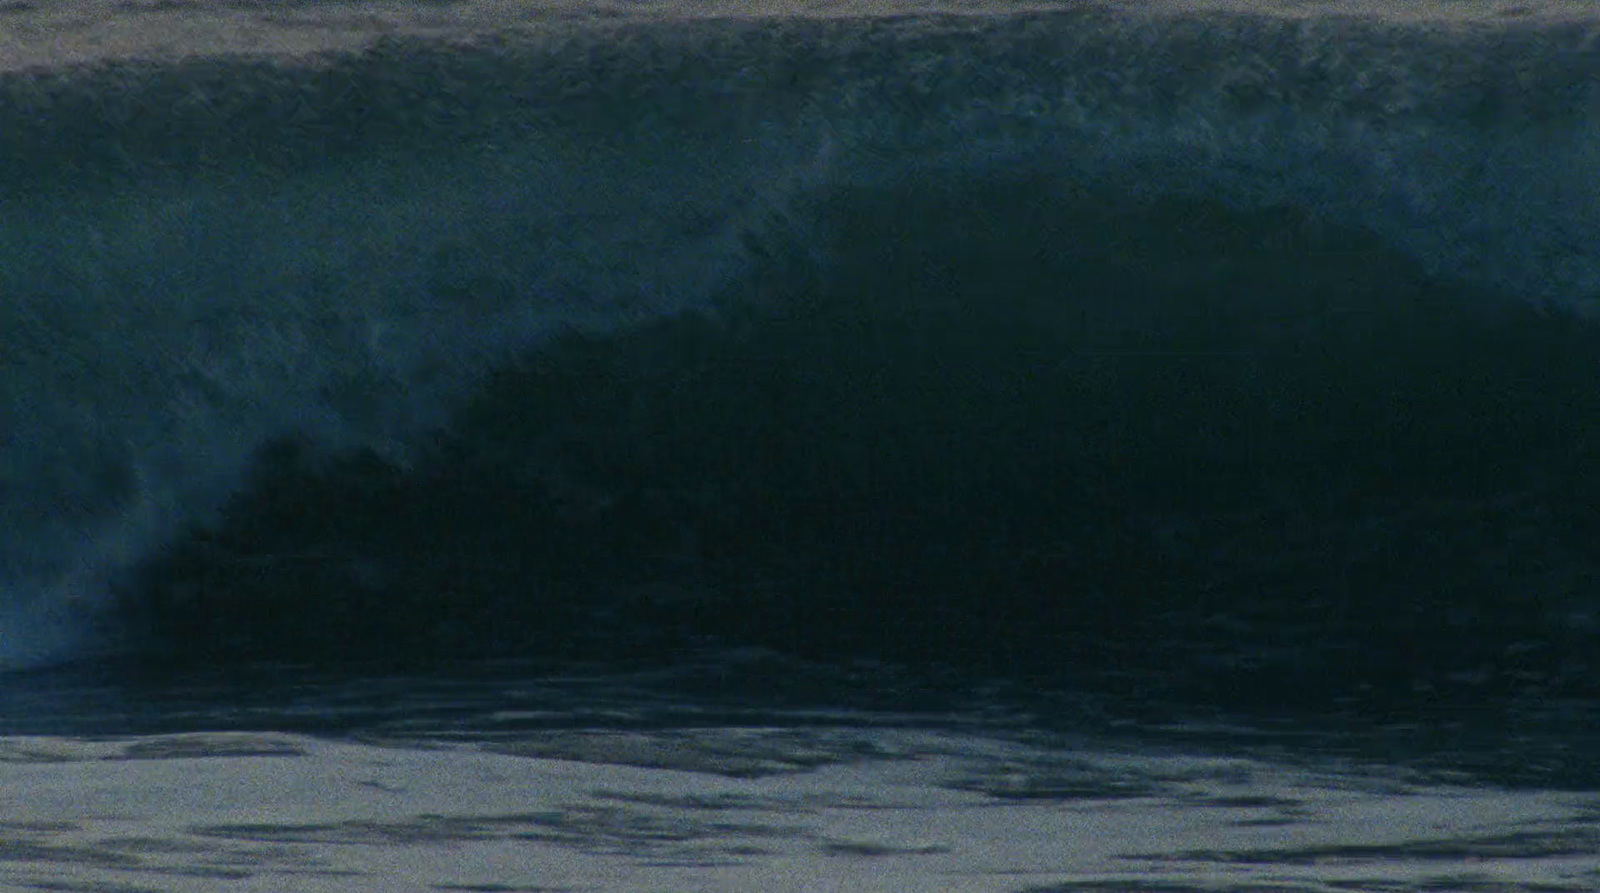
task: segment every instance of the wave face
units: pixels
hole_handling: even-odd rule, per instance
[[[401,40],[301,67],[229,59],[15,74],[0,84],[0,514],[0,660],[23,666],[130,647],[211,662],[258,658],[662,655],[708,637],[825,656],[867,655],[1064,675],[1161,666],[1213,694],[1322,685],[1587,687],[1600,599],[1600,493],[1591,474],[1600,430],[1600,63],[1586,27],[1384,25],[1351,19],[1140,17],[1084,10],[1011,16],[573,25],[450,45]]]

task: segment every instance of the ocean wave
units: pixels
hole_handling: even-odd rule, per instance
[[[1332,18],[1148,17],[1090,10],[1008,16],[560,25],[450,45],[403,39],[303,66],[213,59],[12,74],[0,82],[0,377],[1,656],[33,663],[133,641],[201,654],[501,653],[705,634],[811,650],[887,647],[905,657],[1016,650],[1022,664],[1154,617],[1241,615],[1279,631],[1385,615],[1360,633],[1387,648],[1460,612],[1474,630],[1516,614],[1549,655],[1540,678],[1577,678],[1572,655],[1590,626],[1597,556],[1563,530],[1590,529],[1592,512],[1570,499],[1590,451],[1600,216],[1599,79],[1588,26],[1429,27]],[[1362,660],[1402,675],[1478,661],[1500,641]],[[1452,567],[1416,583],[1406,611],[1384,612],[1405,573]],[[1515,587],[1539,588],[1532,612],[1505,601]]]

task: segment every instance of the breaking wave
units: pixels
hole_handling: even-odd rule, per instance
[[[1352,19],[1127,16],[1086,10],[1004,16],[567,25],[449,44],[402,40],[304,65],[209,59],[11,74],[0,84],[0,559],[0,661],[23,666],[129,647],[209,661],[262,657],[663,654],[707,636],[820,655],[872,654],[1030,672],[1105,672],[1135,661],[1185,669],[1208,691],[1329,679],[1434,686],[1472,672],[1551,687],[1589,685],[1600,576],[1595,458],[1600,378],[1600,68],[1584,26],[1395,26]]]

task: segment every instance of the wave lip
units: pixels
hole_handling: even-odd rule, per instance
[[[765,151],[815,143],[825,132],[839,143],[839,176],[891,179],[931,164],[1033,164],[1150,193],[1199,192],[1247,206],[1289,204],[1378,232],[1444,274],[1491,278],[1519,292],[1570,305],[1600,294],[1592,234],[1600,224],[1599,94],[1593,22],[1540,14],[1498,20],[1490,10],[1437,12],[1441,21],[1350,15],[1292,16],[1238,14],[1233,3],[1200,11],[1139,14],[1111,5],[1002,15],[819,19],[578,20],[456,40],[386,39],[359,53],[274,62],[244,57],[125,62],[66,70],[11,72],[0,84],[0,191],[240,165],[293,176],[332,157],[396,150],[415,155],[465,142],[519,145],[544,137],[582,153],[622,142],[666,158],[688,134],[720,134],[718,169],[735,162],[728,149],[753,142]]]

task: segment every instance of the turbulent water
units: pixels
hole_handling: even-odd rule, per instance
[[[1546,716],[1578,716],[1594,696],[1600,600],[1600,69],[1591,26],[1386,24],[1352,18],[1144,17],[1083,8],[1012,16],[563,24],[455,45],[393,38],[362,54],[294,64],[232,59],[14,72],[0,80],[0,657],[22,668],[111,653],[205,668],[255,661],[420,663],[457,658],[664,662],[704,646],[755,646],[819,662],[869,658],[1204,703],[1320,709],[1497,703]]]

